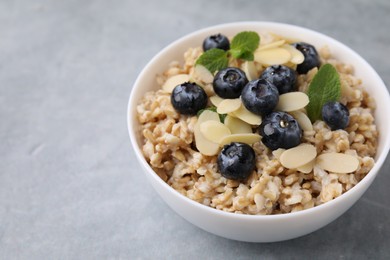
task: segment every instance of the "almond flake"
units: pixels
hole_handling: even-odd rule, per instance
[[[253,113],[246,109],[244,105],[241,105],[239,109],[229,114],[232,115],[251,125],[260,125],[262,121],[261,116]]]
[[[255,57],[255,61],[256,61],[262,64],[273,65],[279,64],[283,64],[289,61],[291,57],[291,56],[290,52],[285,49],[281,48],[273,48],[269,49],[257,51],[256,51],[254,55]]]
[[[258,73],[256,69],[256,67],[253,61],[246,61],[242,64],[242,68],[245,73],[248,80],[250,81],[254,80],[258,78]]]
[[[293,148],[288,149],[281,154],[280,159],[281,164],[285,167],[291,169],[295,169],[308,163],[311,161],[315,158],[317,154],[316,149],[313,145],[309,144],[300,144],[300,145]]]
[[[176,86],[189,81],[189,77],[190,78],[188,74],[178,74],[173,76],[172,76],[166,80],[162,87],[163,90],[168,93],[172,93],[173,90]]]
[[[191,77],[195,83],[196,83],[202,86],[209,84],[210,84],[213,82],[214,78],[213,74],[205,67],[203,65],[197,64],[194,68],[193,73],[192,71]]]
[[[291,45],[286,44],[280,47],[283,48],[290,52],[291,55],[290,62],[294,64],[301,64],[304,60],[304,56],[301,52]]]
[[[247,133],[252,133],[252,126],[238,118],[228,115],[227,115],[224,121],[224,123],[230,130],[232,134]]]
[[[277,149],[273,151],[272,150],[272,154],[276,157],[275,158],[279,160],[281,155],[286,149],[280,148]]]
[[[291,63],[293,62],[288,62],[284,64],[283,65],[288,67],[294,70],[298,69],[297,68],[297,64]]]
[[[219,145],[215,143],[210,141],[204,137],[200,130],[200,126],[203,122],[210,121],[215,121],[220,122],[220,120],[219,115],[215,112],[208,110],[204,110],[200,115],[194,127],[194,133],[196,146],[199,151],[203,154],[208,156],[212,156],[218,154],[219,150]]]
[[[217,107],[219,106],[219,105],[224,99],[216,95],[212,96],[209,98],[211,103],[212,104]]]
[[[332,153],[324,153],[318,156],[316,160],[316,164],[321,168],[324,170],[331,172],[338,173],[349,173],[353,172],[357,170],[359,166],[359,160],[355,157],[351,155],[348,154],[331,152]]]
[[[302,129],[302,130],[307,131],[311,131],[313,130],[313,126],[310,120],[307,115],[303,112],[298,110],[299,111],[294,111],[289,113],[297,120],[297,121],[299,125]]]
[[[228,144],[232,142],[240,142],[244,143],[249,144],[249,145],[257,142],[261,140],[261,136],[257,134],[251,133],[246,133],[248,134],[242,133],[244,134],[234,134],[228,135],[221,139],[219,144],[222,146]]]
[[[310,173],[313,169],[315,160],[313,160],[308,163],[299,167],[297,167],[297,169],[299,172],[306,173]]]
[[[305,107],[309,102],[309,98],[306,94],[302,92],[297,91],[295,92],[291,92],[283,94],[279,96],[279,101],[276,107],[276,111],[277,110],[288,112],[295,111]]]
[[[264,50],[272,48],[275,48],[283,45],[284,43],[285,45],[285,40],[283,39],[281,40],[275,41],[267,44],[261,45],[258,47],[256,51]]]
[[[220,114],[225,114],[236,111],[237,110],[240,108],[242,103],[240,98],[235,98],[237,99],[225,99],[221,101],[217,107],[217,112]]]
[[[215,143],[220,143],[220,140],[226,136],[231,135],[231,133],[228,127],[222,123],[217,121],[211,120],[203,122],[200,125],[200,131],[203,136],[208,140]]]

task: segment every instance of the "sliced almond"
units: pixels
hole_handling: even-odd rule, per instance
[[[257,142],[261,140],[261,136],[257,134],[251,133],[246,133],[241,134],[234,134],[228,135],[221,139],[219,144],[222,146],[228,144],[232,142],[240,142],[248,144],[252,144]]]
[[[227,115],[224,121],[224,123],[230,130],[232,134],[247,133],[252,133],[252,127],[247,123],[238,118],[232,117],[234,116]]]
[[[231,133],[228,127],[219,121],[210,120],[208,121],[202,122],[200,125],[200,131],[205,138],[212,142],[216,143],[220,143],[220,140],[226,136],[231,135]]]
[[[283,65],[293,69],[294,70],[296,70],[297,66],[297,64],[295,64],[289,61],[290,62],[288,62],[284,64]]]
[[[260,41],[260,45],[264,45],[269,44],[275,41],[282,39],[281,37],[274,37],[273,34],[272,34],[268,32],[261,32],[263,33],[259,33],[260,39],[261,39]]]
[[[197,64],[194,68],[193,72],[192,72],[190,77],[192,81],[193,81],[199,85],[204,86],[213,82],[214,77],[212,73],[205,67],[201,65]]]
[[[255,61],[256,61],[262,64],[273,65],[279,64],[283,64],[289,61],[291,57],[291,56],[290,52],[285,49],[281,48],[270,48],[272,49],[268,49],[257,51],[255,53]]]
[[[215,112],[210,110],[204,110],[199,116],[197,122],[197,124],[200,124],[204,122],[209,121],[211,120],[220,122],[220,118],[218,114],[218,113]]]
[[[247,78],[249,81],[254,80],[258,78],[256,67],[253,61],[246,61],[242,64],[242,68],[245,73]]]
[[[203,122],[210,121],[215,121],[219,122],[220,120],[219,115],[215,112],[208,110],[204,110],[200,115],[194,128],[194,133],[196,146],[200,153],[201,153],[208,156],[212,156],[218,154],[219,150],[219,145],[215,143],[210,141],[206,138],[203,135],[200,130],[200,126]]]
[[[277,110],[288,112],[295,111],[305,107],[309,102],[309,98],[306,94],[302,92],[297,91],[295,92],[291,92],[280,95],[278,105],[276,106],[276,110]]]
[[[246,109],[244,105],[241,105],[239,109],[231,113],[234,117],[236,117],[247,123],[251,125],[260,125],[262,121],[261,116],[255,114]]]
[[[290,62],[294,63],[295,64],[301,64],[304,60],[304,56],[301,52],[291,45],[285,44],[284,45],[280,47],[283,48],[289,51],[291,55]]]
[[[219,105],[224,99],[216,95],[215,95],[213,96],[212,96],[209,98],[211,103],[215,106],[218,107]]]
[[[277,148],[279,149],[272,151],[272,153],[275,157],[275,158],[279,160],[281,155],[286,149],[281,148]]]
[[[289,37],[283,36],[280,35],[272,32],[269,32],[269,34],[273,37],[274,41],[277,40],[283,39],[288,43],[298,42],[299,39],[294,39]]]
[[[331,152],[332,153],[324,153],[319,155],[316,159],[316,164],[321,168],[327,171],[337,173],[349,173],[353,172],[357,170],[359,166],[359,160],[355,157],[351,155],[347,154]]]
[[[300,144],[300,145],[293,148],[288,149],[281,154],[280,159],[281,164],[285,167],[291,169],[295,169],[308,163],[311,161],[315,158],[317,154],[316,149],[313,145],[309,144]]]
[[[188,74],[179,74],[172,76],[166,80],[162,87],[163,90],[168,93],[172,93],[173,90],[176,86],[181,84],[185,82],[188,82],[190,78]]]
[[[315,162],[315,160],[313,160],[308,163],[299,167],[297,167],[297,169],[299,172],[306,173],[310,173],[313,169]]]
[[[272,48],[275,48],[283,45],[284,43],[285,45],[285,40],[283,39],[281,40],[275,41],[267,44],[261,45],[258,47],[256,51],[264,50]]]
[[[297,121],[299,125],[302,129],[302,130],[307,131],[311,131],[313,130],[313,126],[310,120],[307,115],[303,112],[298,110],[299,111],[294,111],[289,113],[297,120]]]
[[[220,114],[225,114],[233,112],[239,109],[240,108],[242,103],[240,98],[235,98],[237,99],[225,99],[221,101],[217,107],[217,112]]]

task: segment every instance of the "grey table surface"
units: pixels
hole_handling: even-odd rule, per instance
[[[173,1],[99,1],[0,0],[0,259],[220,259],[281,259],[390,259],[390,162],[389,157],[374,183],[357,204],[331,224],[309,235],[289,241],[264,244],[237,242],[212,235],[188,223],[174,212],[161,200],[143,175],[131,149],[126,126],[126,108],[129,94],[136,77],[146,63],[167,44],[192,31],[221,23],[239,21],[274,21],[294,24],[317,30],[335,38],[348,45],[359,53],[375,68],[386,84],[390,87],[390,33],[390,0],[321,1],[233,1],[229,0]]]

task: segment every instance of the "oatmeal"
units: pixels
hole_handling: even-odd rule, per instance
[[[198,66],[196,62],[204,52],[201,47],[188,49],[184,54],[184,64],[173,61],[165,72],[157,77],[158,90],[146,94],[137,107],[137,117],[140,123],[143,140],[142,150],[146,159],[158,176],[183,195],[202,204],[224,211],[245,214],[279,214],[293,212],[311,208],[329,201],[341,195],[356,185],[368,173],[375,163],[374,158],[376,152],[378,135],[373,114],[375,109],[375,102],[364,89],[361,80],[354,76],[352,66],[341,62],[333,57],[329,48],[325,46],[318,51],[318,64],[314,61],[304,64],[299,46],[288,44],[288,40],[272,34],[260,36],[262,40],[254,53],[254,61],[247,61],[240,58],[228,58],[228,68],[239,68],[247,79],[237,91],[213,87],[214,75],[203,66]],[[310,120],[308,115],[309,87],[321,68],[325,64],[331,64],[339,74],[341,95],[337,105],[346,106],[348,118],[343,117],[332,125],[323,112],[323,119]],[[273,64],[281,64],[294,72],[295,77],[294,89],[278,88],[278,98],[271,108],[267,102],[259,113],[248,111],[243,95],[246,86],[252,84]],[[198,102],[194,111],[171,102],[174,87],[185,82],[197,82],[189,83],[202,87],[194,94],[205,100],[205,105]],[[245,162],[240,165],[243,172],[247,171],[247,175],[229,177],[229,173],[222,174],[224,152],[230,145],[244,153]],[[278,118],[284,118],[286,122],[296,122],[296,127],[285,135],[281,135],[276,139],[269,139],[269,126]],[[272,86],[267,93],[273,96],[275,91]],[[268,84],[269,80],[255,84]],[[224,48],[228,48],[223,38]],[[345,124],[341,119],[347,119]]]

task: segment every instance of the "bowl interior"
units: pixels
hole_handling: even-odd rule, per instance
[[[136,106],[146,92],[158,89],[158,85],[156,82],[156,75],[162,73],[168,68],[168,64],[172,61],[184,62],[183,55],[188,48],[201,46],[204,38],[211,34],[220,33],[224,34],[228,36],[233,36],[237,33],[246,30],[250,30],[260,32],[272,32],[288,38],[298,39],[312,44],[318,48],[328,45],[333,56],[344,63],[353,65],[357,77],[362,79],[364,87],[372,97],[376,100],[377,108],[375,112],[375,117],[378,129],[380,133],[376,158],[376,164],[369,174],[352,189],[334,200],[306,211],[315,210],[342,197],[356,189],[367,186],[371,183],[376,174],[386,158],[390,145],[390,122],[387,118],[387,114],[384,111],[390,112],[390,97],[385,85],[373,68],[362,58],[355,52],[343,44],[329,37],[317,32],[292,25],[264,22],[240,22],[242,23],[226,24],[212,27],[195,32],[184,37],[172,43],[157,54],[146,66],[142,71],[134,84],[129,101],[127,114],[129,135],[133,146],[134,151],[140,162],[147,169],[148,174],[152,174],[154,179],[162,185],[171,188],[157,176],[149,166],[141,153],[142,142],[139,125],[136,116]],[[221,214],[233,214],[229,213],[221,212]],[[178,195],[189,201],[184,196]],[[284,215],[294,214],[296,213],[290,213]],[[200,204],[200,206],[207,207]]]

